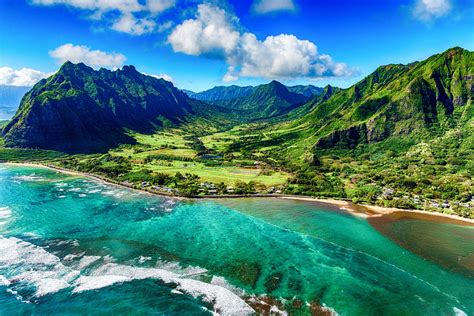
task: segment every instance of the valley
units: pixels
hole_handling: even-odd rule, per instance
[[[0,161],[34,161],[102,176],[136,188],[183,196],[196,196],[238,194],[286,194],[350,200],[354,202],[396,208],[429,210],[473,218],[474,131],[472,90],[473,53],[459,48],[454,48],[414,64],[381,66],[372,74],[348,89],[307,87],[312,94],[300,94],[276,81],[256,87],[217,87],[197,94],[190,91],[184,93],[165,81],[150,78],[129,67],[117,72],[96,72],[84,65],[65,64],[57,74],[28,93],[16,116],[4,128],[4,147],[0,149]],[[23,123],[37,118],[31,114],[39,100],[55,112],[55,104],[64,93],[65,106],[75,107],[79,100],[92,113],[81,119],[57,112],[64,126],[77,126],[72,132],[65,127],[48,132],[47,122],[40,123],[43,142],[34,131],[35,125]],[[110,129],[103,129],[104,122],[95,122],[86,117],[97,111],[82,96],[86,92],[102,105],[112,93],[107,90],[106,85],[117,86],[130,96],[113,107],[111,112],[102,118]],[[146,93],[158,99],[166,97],[166,107],[162,103],[157,109]],[[41,86],[50,87],[56,95],[49,100]],[[54,143],[63,141],[61,133],[68,135],[67,147]],[[185,93],[199,99],[188,98]]]

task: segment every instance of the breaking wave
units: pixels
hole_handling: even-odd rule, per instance
[[[237,294],[237,290],[228,286],[223,278],[213,278],[210,284],[193,278],[208,271],[198,267],[179,268],[179,264],[167,263],[158,263],[159,268],[139,267],[114,263],[112,257],[86,256],[82,253],[66,255],[63,260],[43,248],[17,238],[0,236],[0,286],[6,286],[10,291],[18,294],[22,300],[29,301],[42,296],[68,289],[73,293],[95,290],[134,280],[155,279],[159,280],[170,286],[173,291],[187,294],[213,305],[214,311],[224,315],[242,315],[254,313],[253,309]],[[163,269],[167,267],[175,271]],[[32,287],[33,294],[29,294]]]

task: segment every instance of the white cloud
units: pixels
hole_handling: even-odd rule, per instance
[[[146,6],[150,12],[155,13],[160,13],[174,6],[175,4],[175,0],[148,0],[146,4]]]
[[[226,13],[223,9],[207,4],[200,4],[198,8],[196,19],[190,19],[186,20],[181,24],[176,26],[168,38],[169,42],[175,51],[182,52],[191,55],[219,55],[226,56],[236,50],[240,36],[239,32],[236,30],[238,22],[237,18]]]
[[[450,0],[417,0],[413,10],[413,15],[417,18],[424,21],[429,21],[435,18],[438,18],[448,14],[452,6]]]
[[[65,61],[69,61],[75,63],[82,62],[94,68],[98,68],[103,67],[112,68],[122,66],[126,60],[125,56],[119,53],[109,53],[99,50],[92,50],[86,46],[74,45],[69,43],[58,47],[52,51],[49,52],[49,54],[52,58],[56,59],[58,63],[64,63]]]
[[[163,79],[170,82],[174,83],[174,80],[170,75],[163,73],[159,74],[145,74],[147,75],[155,78],[162,79]]]
[[[153,32],[157,24],[153,19],[160,13],[174,6],[177,0],[149,0],[145,1],[133,0],[32,0],[33,4],[46,6],[57,5],[64,5],[83,10],[90,11],[91,15],[89,17],[94,20],[105,20],[109,27],[115,31],[127,33],[133,35],[141,35],[147,33]]]
[[[51,75],[51,73],[44,73],[40,71],[29,68],[24,68],[17,70],[13,69],[9,67],[0,67],[0,85],[23,86],[32,86],[42,79],[47,77]]]
[[[278,11],[293,11],[296,9],[295,5],[292,0],[255,0],[253,7],[253,11],[258,14],[265,14]]]
[[[334,62],[330,56],[319,54],[316,45],[310,41],[298,39],[295,35],[282,34],[275,36],[268,36],[263,41],[258,39],[253,33],[241,32],[238,18],[222,9],[210,4],[200,4],[195,18],[186,20],[181,24],[177,25],[167,39],[174,51],[192,55],[202,55],[224,59],[228,65],[228,71],[223,80],[228,82],[237,80],[239,76],[288,79],[295,78],[313,78],[352,75],[353,71],[345,64]]]
[[[117,20],[115,22],[111,27],[114,30],[121,32],[128,33],[134,35],[140,35],[152,32],[157,24],[151,19],[147,18],[143,18],[137,19],[133,14],[128,13],[123,15]]]

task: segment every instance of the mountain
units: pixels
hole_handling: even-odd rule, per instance
[[[292,86],[288,87],[288,90],[295,93],[301,94],[309,98],[319,95],[324,92],[324,88],[313,86],[315,85],[295,85],[297,86]]]
[[[248,86],[243,87],[239,86],[233,85],[231,86],[217,86],[208,90],[203,91],[198,93],[187,90],[183,90],[187,95],[198,100],[204,101],[212,104],[218,101],[227,100],[245,97],[252,93],[256,87]]]
[[[22,98],[27,91],[31,89],[31,87],[24,87],[4,85],[0,85],[0,120],[4,120],[9,119],[14,115],[19,105]]]
[[[312,123],[320,137],[315,148],[352,148],[360,143],[371,143],[380,141],[390,137],[403,137],[414,135],[418,138],[435,136],[457,127],[466,126],[467,121],[472,120],[474,108],[472,103],[473,95],[474,53],[460,48],[453,48],[441,54],[434,55],[426,60],[405,65],[396,64],[381,66],[364,79],[350,88],[335,94],[308,114],[303,120]]]
[[[193,91],[185,89],[181,89],[181,91],[185,93],[187,95],[192,98],[197,99],[195,96],[197,95],[197,93]]]
[[[184,91],[189,97],[226,108],[243,112],[240,113],[244,119],[249,120],[266,118],[287,113],[296,106],[324,92],[324,89],[310,85],[302,85],[287,87],[277,81],[273,81],[269,83],[257,86],[219,86],[197,93],[188,90]]]
[[[293,160],[295,156],[310,161],[308,155],[337,150],[340,155],[344,149],[350,151],[363,146],[379,143],[386,140],[415,144],[426,142],[448,135],[458,135],[458,141],[468,147],[468,140],[474,138],[474,106],[473,102],[474,88],[474,52],[456,47],[439,54],[434,55],[423,61],[405,65],[393,64],[382,66],[356,84],[346,89],[339,89],[328,86],[322,94],[313,98],[289,113],[288,118],[285,122],[268,127],[264,134],[273,136],[262,142],[240,142],[235,147],[253,150],[260,146],[279,146],[279,158]]]
[[[252,93],[244,97],[225,100],[219,100],[214,102],[214,104],[224,107],[224,108],[242,111],[241,114],[249,120],[268,118],[284,114],[301,105],[309,99],[305,96],[297,93],[290,92],[286,86],[277,81],[272,81],[270,83],[258,86],[253,89]]]
[[[190,98],[167,81],[139,73],[133,66],[126,66],[116,71],[101,69],[97,71],[81,63],[77,64],[66,62],[56,74],[37,83],[24,97],[17,112],[11,121],[4,127],[3,132],[6,146],[52,149],[68,152],[90,152],[104,150],[122,143],[133,143],[134,139],[129,135],[128,131],[147,133],[169,124],[178,124],[189,121],[191,117],[208,117],[210,113],[218,115],[219,111],[215,107],[211,110],[208,105]]]

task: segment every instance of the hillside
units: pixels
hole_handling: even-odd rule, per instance
[[[309,98],[320,95],[324,90],[324,88],[313,86],[315,85],[297,85],[295,86],[290,86],[289,85],[288,90],[295,93],[301,94]]]
[[[251,86],[240,87],[240,86],[233,85],[231,86],[217,86],[207,90],[198,93],[187,90],[183,90],[187,95],[195,99],[207,102],[212,104],[217,101],[234,99],[239,98],[246,97],[254,91],[255,87]]]
[[[423,60],[406,65],[394,64],[379,67],[371,74],[348,89],[328,89],[327,93],[314,98],[288,115],[288,120],[275,124],[249,128],[240,132],[240,137],[227,146],[227,150],[234,152],[246,152],[248,157],[265,157],[268,163],[289,168],[298,174],[287,187],[288,193],[352,198],[356,200],[406,208],[417,207],[417,203],[428,203],[425,208],[440,204],[432,200],[446,199],[466,203],[473,194],[472,176],[474,172],[474,107],[473,103],[474,53],[457,47]],[[395,200],[386,200],[393,196]]]
[[[291,120],[272,128],[279,137],[271,142],[285,143],[285,130],[298,130],[297,134],[291,133],[291,139],[301,139],[307,149],[354,149],[357,145],[376,143],[392,137],[404,138],[412,136],[420,140],[442,135],[449,130],[468,127],[473,118],[473,93],[474,53],[460,48],[453,48],[441,54],[434,55],[426,60],[405,65],[391,65],[381,66],[368,76],[348,89],[334,89],[328,86],[325,92],[298,108],[297,112],[304,108],[308,113],[302,112],[300,116],[293,116]],[[275,131],[280,129],[281,133]]]
[[[242,111],[244,116],[251,120],[254,119],[260,119],[273,117],[287,113],[292,110],[305,103],[309,98],[301,94],[290,92],[286,86],[277,81],[273,81],[269,83],[255,87],[252,93],[244,97],[225,100],[219,100],[213,103],[215,104],[230,109]]]
[[[472,102],[473,94],[474,53],[459,48],[453,48],[441,54],[435,55],[422,62],[405,65],[392,65],[382,66],[356,85],[333,96],[304,117],[301,122],[311,122],[316,133],[320,136],[315,148],[352,148],[360,143],[374,143],[390,137],[406,137],[414,134],[417,138],[439,136],[451,129],[465,126],[473,117],[474,106]]]
[[[91,152],[103,150],[108,153],[65,157],[59,152],[2,148],[0,160],[32,159],[41,160],[46,157],[65,167],[98,174],[120,181],[127,181],[139,186],[143,181],[169,185],[187,196],[215,190],[220,194],[235,193],[276,192],[351,199],[355,201],[386,206],[453,212],[466,217],[474,216],[469,205],[473,193],[474,155],[474,114],[473,103],[474,53],[460,48],[453,48],[424,60],[405,65],[397,64],[382,66],[356,84],[346,89],[327,86],[317,95],[310,98],[289,91],[287,87],[275,81],[257,87],[247,96],[235,99],[223,100],[211,104],[192,99],[168,82],[143,75],[130,66],[114,72],[106,70],[95,71],[84,65],[65,64],[56,75],[37,84],[24,98],[18,112],[4,130],[5,141],[8,146],[41,148],[72,152]],[[204,182],[210,183],[204,190],[200,184]]]
[[[149,133],[166,126],[185,123],[197,117],[204,121],[212,115],[219,119],[219,109],[211,108],[205,104],[189,98],[169,82],[139,73],[133,66],[126,66],[116,71],[101,69],[97,71],[83,64],[73,64],[67,61],[55,75],[38,83],[25,95],[16,114],[3,130],[6,145],[12,147],[21,147],[50,149],[69,152],[88,152],[99,151],[125,143],[134,143],[134,139],[128,135],[130,131]]]
[[[238,111],[241,116],[241,121],[246,121],[258,119],[266,119],[285,114],[312,98],[319,95],[324,92],[324,89],[310,85],[301,85],[288,87],[277,81],[273,81],[269,83],[256,86],[246,86],[242,87],[234,85],[230,86],[219,86],[197,93],[187,90],[183,90],[188,96],[211,104]]]

